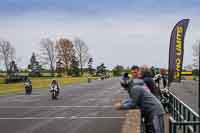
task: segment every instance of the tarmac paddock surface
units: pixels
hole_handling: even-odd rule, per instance
[[[32,95],[25,95],[24,93],[12,94],[5,96],[0,96],[0,128],[2,133],[67,133],[121,133],[123,123],[126,117],[126,111],[119,111],[113,108],[113,105],[117,99],[121,96],[126,96],[124,92],[121,88],[118,79],[114,79],[112,80],[94,81],[94,82],[87,84],[65,86],[65,87],[61,89],[61,93],[58,100],[52,100],[49,94],[48,89],[38,90],[40,89],[34,90]]]

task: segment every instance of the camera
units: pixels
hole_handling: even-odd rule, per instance
[[[128,90],[129,86],[131,82],[131,78],[129,77],[128,73],[124,73],[124,74],[120,82],[121,86],[126,90]]]

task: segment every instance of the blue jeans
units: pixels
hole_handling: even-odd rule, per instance
[[[156,133],[164,133],[165,132],[164,129],[164,115],[154,115],[153,119],[153,123],[154,131]]]
[[[146,117],[144,117],[145,119],[145,127],[146,133],[163,133],[165,132],[164,125],[164,115],[150,115]]]

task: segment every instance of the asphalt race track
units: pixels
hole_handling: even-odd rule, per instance
[[[125,121],[126,111],[117,111],[113,108],[113,104],[127,96],[126,92],[121,88],[118,79],[107,79],[109,80],[98,81],[94,81],[88,84],[88,83],[77,85],[72,85],[66,86],[62,88],[61,93],[58,100],[52,100],[48,92],[48,88],[44,89],[34,89],[32,95],[26,95],[22,92],[23,93],[12,94],[5,96],[0,96],[0,133],[95,133],[121,133],[122,127]],[[180,83],[173,83],[170,90],[179,98],[197,112],[198,110],[198,85],[197,81],[183,81]]]
[[[74,85],[66,86],[62,88],[60,96],[58,100],[52,100],[49,94],[48,89],[34,89],[32,95],[26,95],[23,93],[11,94],[7,96],[0,96],[0,133],[95,133],[120,133],[123,123],[126,111],[117,111],[113,108],[112,104],[122,97],[126,97],[126,93],[121,89],[118,79],[98,81],[94,81],[91,83],[87,83],[79,85]]]
[[[181,100],[190,107],[196,112],[198,113],[198,81],[183,80],[179,83],[175,83],[177,82],[172,83],[170,90],[171,91]]]

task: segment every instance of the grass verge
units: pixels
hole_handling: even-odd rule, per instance
[[[0,95],[6,95],[11,93],[22,92],[24,91],[24,84],[22,83],[13,83],[11,84],[0,84]],[[61,86],[61,87],[65,85],[73,84],[78,83],[83,83],[87,82],[87,78],[85,77],[63,77],[59,78],[53,78],[58,80]],[[43,78],[34,78],[30,79],[32,80],[33,89],[43,89],[48,88],[52,80],[52,78],[47,78],[49,79]],[[93,79],[98,79],[94,77]]]

